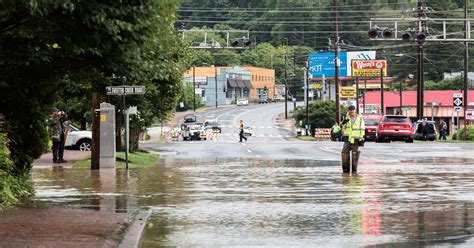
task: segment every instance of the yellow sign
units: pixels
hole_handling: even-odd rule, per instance
[[[340,98],[356,98],[356,89],[353,87],[341,87],[339,92],[340,96]]]
[[[355,77],[380,77],[381,71],[383,72],[383,76],[387,76],[387,64],[386,60],[353,60],[351,61],[352,71],[352,76]]]
[[[107,115],[105,114],[101,114],[100,119],[101,122],[103,122],[107,121]]]
[[[322,84],[318,83],[314,83],[316,84],[311,84],[310,87],[312,89],[322,89]]]

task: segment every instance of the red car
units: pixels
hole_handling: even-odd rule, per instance
[[[408,143],[413,143],[414,129],[410,120],[408,117],[400,115],[385,115],[382,119],[377,128],[376,135],[376,142],[395,141],[404,141]]]
[[[378,125],[381,120],[383,116],[382,115],[378,115],[362,114],[365,124],[365,135],[364,139],[367,140],[376,140],[376,132]]]

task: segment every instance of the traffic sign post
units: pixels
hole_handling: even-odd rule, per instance
[[[454,93],[453,96],[453,103],[454,111],[456,112],[460,112],[462,111],[463,99],[463,94],[461,93]]]
[[[136,114],[137,110],[136,107],[130,107],[129,109],[125,109],[126,104],[125,97],[127,95],[141,95],[145,94],[146,90],[145,86],[108,86],[106,87],[107,93],[107,95],[122,95],[123,97],[123,107],[125,123],[125,147],[126,145],[125,153],[126,169],[128,169],[128,164],[129,144],[129,114]]]

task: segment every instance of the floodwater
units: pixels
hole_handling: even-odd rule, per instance
[[[359,175],[342,175],[339,163],[330,161],[226,159],[200,160],[177,160],[167,159],[152,167],[128,170],[107,170],[95,171],[57,168],[33,170],[33,178],[37,191],[36,202],[73,207],[122,212],[147,209],[153,212],[148,223],[142,247],[176,246],[180,247],[199,246],[295,246],[356,247],[363,246],[451,246],[474,247],[474,166],[461,161],[434,160],[430,161],[412,161],[402,164],[380,164],[368,163],[359,165]]]

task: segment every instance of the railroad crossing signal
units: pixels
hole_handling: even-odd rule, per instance
[[[453,96],[453,101],[454,111],[457,112],[461,112],[462,110],[463,98],[463,94],[461,93],[454,93]]]

